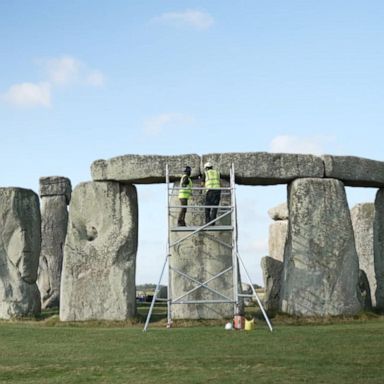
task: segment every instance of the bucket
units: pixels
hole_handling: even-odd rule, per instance
[[[239,329],[244,329],[245,320],[244,316],[239,315],[235,315],[234,318],[234,329],[241,330]]]
[[[245,323],[244,328],[246,331],[250,331],[254,329],[254,319],[249,320],[245,319]]]

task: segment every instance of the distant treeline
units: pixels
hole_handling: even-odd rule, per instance
[[[136,285],[136,290],[139,291],[155,290],[156,288],[156,284],[153,284],[148,283],[144,284]]]

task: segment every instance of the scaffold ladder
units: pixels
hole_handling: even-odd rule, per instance
[[[238,241],[237,212],[235,188],[235,178],[234,165],[232,164],[230,171],[230,180],[229,187],[223,187],[219,188],[222,194],[227,194],[231,197],[229,205],[220,205],[215,207],[203,205],[187,205],[188,210],[204,210],[207,208],[218,208],[219,210],[216,218],[210,222],[203,225],[195,226],[172,226],[171,219],[171,210],[183,208],[179,205],[172,205],[171,199],[174,192],[178,193],[180,187],[170,186],[170,178],[168,164],[166,168],[167,206],[167,212],[168,230],[166,255],[161,272],[151,303],[144,327],[143,331],[147,331],[154,307],[156,301],[167,301],[167,327],[171,328],[172,322],[172,306],[186,304],[219,304],[228,303],[233,304],[233,314],[237,313],[244,298],[256,299],[259,307],[270,330],[273,330],[272,326],[254,287],[251,281],[250,276],[245,267],[245,264],[238,251]],[[200,233],[232,231],[231,244],[216,238],[224,247],[231,249],[232,259],[232,264],[223,270],[219,271],[208,279],[204,281],[200,281],[186,272],[178,269],[170,265],[171,250],[174,247],[195,235]],[[172,272],[188,280],[196,286],[176,297],[172,297],[171,280],[171,272]],[[232,297],[209,286],[208,284],[227,273],[232,273]],[[200,300],[191,300],[185,299],[191,294],[201,288],[205,289],[216,295],[220,299]],[[239,283],[240,269],[241,266],[253,294],[246,294],[242,293]],[[167,299],[162,299],[158,298],[163,277],[167,267],[169,279],[167,289]],[[175,241],[171,242],[171,232],[179,232],[186,234]],[[218,221],[228,216],[230,219],[230,225],[218,225]],[[206,188],[203,187],[192,187],[192,191],[199,193]]]

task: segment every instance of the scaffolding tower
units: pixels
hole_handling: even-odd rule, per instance
[[[236,204],[234,164],[231,164],[229,186],[218,188],[221,192],[223,202],[223,195],[229,196],[228,205],[211,206],[203,205],[188,205],[186,209],[200,212],[203,218],[205,208],[218,208],[217,217],[210,222],[202,225],[176,226],[172,224],[172,211],[179,210],[186,206],[172,204],[172,196],[179,191],[180,187],[170,185],[169,169],[166,165],[167,212],[168,223],[166,256],[150,307],[143,330],[147,330],[153,310],[156,301],[167,301],[167,328],[172,326],[172,309],[173,305],[206,304],[222,304],[227,303],[233,305],[233,315],[238,314],[245,298],[256,299],[259,307],[270,330],[274,330],[253,285],[238,250],[237,208]],[[172,249],[194,236],[204,233],[217,232],[231,232],[231,243],[217,239],[221,245],[231,250],[231,265],[222,270],[216,271],[214,275],[203,281],[191,275],[189,271],[181,270],[172,266],[170,260]],[[171,272],[189,281],[195,287],[175,297],[171,286]],[[226,274],[230,274],[232,282],[231,295],[212,287],[208,284]],[[190,294],[203,289],[211,292],[218,299],[187,299]],[[167,265],[169,279],[167,289],[167,299],[158,298],[161,284]],[[253,294],[243,294],[240,282],[240,266],[244,272]],[[192,193],[201,193],[207,188],[201,187],[192,187]],[[172,241],[171,232],[177,232],[183,235],[176,240]],[[218,223],[225,221],[225,224]]]

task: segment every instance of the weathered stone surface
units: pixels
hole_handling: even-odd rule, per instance
[[[354,206],[351,210],[351,216],[354,233],[356,249],[359,259],[359,268],[365,272],[369,284],[370,290],[373,293],[372,298],[372,305],[375,306],[376,302],[374,295],[376,291],[376,279],[374,267],[373,233],[374,218],[375,212],[374,203],[362,203]]]
[[[201,159],[197,154],[189,154],[174,156],[152,155],[128,155],[116,157],[106,160],[96,160],[91,167],[92,180],[112,180],[136,184],[159,183],[165,183],[165,165],[169,164],[169,173],[171,182],[177,180],[186,165],[191,165],[193,178],[203,172],[203,164],[209,160],[219,170],[224,178],[228,178],[232,163],[234,164],[237,183],[247,185],[271,185],[288,183],[297,178],[335,178],[343,181],[346,186],[384,187],[384,162],[350,156],[337,156],[325,155],[321,157],[305,154],[274,153],[260,152],[242,153],[216,153],[203,155]]]
[[[261,152],[253,152],[251,153],[237,153],[207,154],[202,156],[202,165],[209,160],[221,173],[222,177],[228,177],[232,163],[234,164],[236,182],[239,184],[250,185],[274,185],[287,183],[297,178],[312,177],[324,177],[324,166],[321,158],[311,155]]]
[[[284,260],[284,250],[286,242],[287,237],[288,225],[288,208],[287,203],[282,203],[275,207],[268,210],[269,215],[274,222],[269,226],[269,256],[277,260],[282,261]]]
[[[281,283],[283,268],[284,263],[280,261],[268,256],[266,256],[261,259],[261,266],[263,273],[263,278],[265,290],[264,299],[264,308],[268,311],[274,313],[279,310],[280,300]]]
[[[48,196],[52,196],[65,195],[67,204],[70,202],[72,189],[70,180],[68,178],[60,176],[51,176],[47,177],[42,177],[39,179],[40,191],[40,196],[43,197]]]
[[[370,287],[368,279],[366,273],[362,270],[360,268],[359,273],[359,288],[362,300],[362,306],[364,310],[368,310],[368,311],[372,310],[372,303]]]
[[[231,248],[224,245],[224,243],[231,245],[232,231],[225,232],[201,232],[179,243],[171,248],[170,266],[172,270],[170,276],[171,293],[173,300],[182,296],[191,290],[198,286],[192,279],[201,282],[207,281],[220,272],[232,266],[232,255]],[[172,306],[172,319],[213,319],[229,317],[233,317],[233,304],[224,303],[222,304],[185,304]],[[206,284],[211,288],[228,297],[233,299],[233,278],[232,272],[228,272]],[[223,297],[202,287],[184,297],[183,300],[223,300]],[[204,211],[195,209],[189,208],[186,217],[187,226],[204,224]],[[204,205],[204,196],[194,191],[194,195],[189,200],[189,205]],[[184,232],[171,232],[171,243],[175,243],[188,234]],[[171,211],[170,223],[172,227],[177,225],[178,208]],[[230,216],[217,221],[217,225],[230,225]],[[176,191],[170,202],[172,206],[179,205]],[[222,196],[220,205],[229,205],[228,196]],[[175,272],[175,269],[191,277],[190,279]],[[200,186],[196,181],[193,186]]]
[[[253,295],[253,291],[251,285],[248,283],[244,283],[244,281],[241,285],[242,293],[248,295]],[[248,297],[246,298],[244,298],[244,303],[246,306],[251,305],[252,305],[252,301],[256,299]]]
[[[288,212],[288,207],[286,201],[285,203],[279,204],[279,205],[268,210],[268,213],[271,219],[276,221],[283,220],[287,220],[289,215]]]
[[[0,188],[0,318],[5,319],[39,313],[40,309],[40,294],[36,284],[37,273],[40,250],[40,214],[38,197],[33,191],[20,188]]]
[[[308,316],[348,315],[357,313],[361,308],[361,298],[358,284],[359,274],[358,256],[355,248],[353,230],[344,187],[340,181],[332,179],[299,179],[291,183],[289,190],[289,226],[287,244],[285,250],[283,279],[281,295],[281,307],[282,311],[290,314]]]
[[[41,294],[42,308],[59,307],[61,276],[64,244],[67,231],[68,215],[66,196],[61,195],[41,197],[41,236],[42,238],[38,277],[37,283]]]
[[[91,164],[91,172],[93,180],[113,180],[122,182],[138,184],[163,183],[166,181],[166,166],[168,163],[170,181],[174,181],[179,179],[185,166],[189,165],[192,169],[191,177],[200,175],[200,156],[193,154],[185,154],[187,155],[172,156],[150,155],[128,155],[116,157],[106,160],[97,160]]]
[[[68,231],[65,244],[61,286],[60,309],[60,319],[65,321],[99,319],[110,320],[124,320],[135,315],[136,308],[135,299],[135,272],[138,232],[137,192],[135,187],[131,185],[124,185],[114,182],[90,182],[79,184],[73,191],[69,212]]]
[[[276,260],[283,261],[284,259],[284,251],[287,238],[288,226],[288,220],[280,220],[272,223],[269,227],[269,237],[268,241],[269,247],[269,256]]]
[[[325,177],[339,179],[347,186],[372,187],[384,187],[384,162],[378,161],[352,156],[336,156],[324,155],[322,157],[325,167]]]
[[[380,189],[376,194],[375,203],[374,234],[374,267],[375,271],[376,283],[377,283],[375,296],[377,309],[384,312],[384,189]]]

